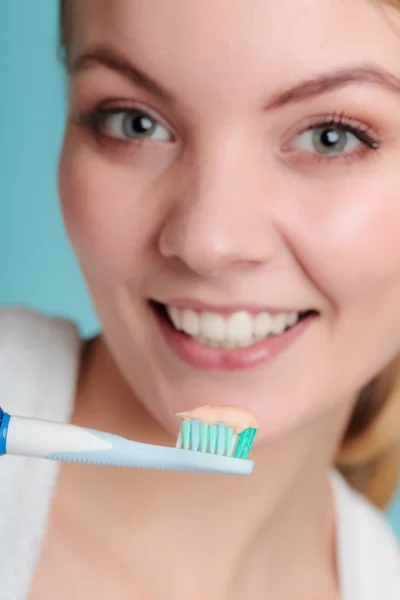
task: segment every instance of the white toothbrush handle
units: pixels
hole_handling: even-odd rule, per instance
[[[87,429],[73,425],[32,418],[13,416],[10,420],[8,427],[6,453],[14,455],[42,458],[48,458],[55,454],[62,454],[80,452],[109,450],[113,444],[100,438]]]
[[[136,442],[112,434],[62,423],[23,417],[11,417],[5,415],[6,419],[3,425],[3,435],[5,443],[5,454],[24,456],[67,462],[77,462],[111,466],[178,470],[209,473],[239,475],[250,475],[254,465],[252,461],[213,455],[193,451]]]

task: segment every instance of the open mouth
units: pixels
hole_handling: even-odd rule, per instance
[[[207,311],[198,311],[167,306],[151,300],[150,305],[160,319],[171,328],[183,335],[193,339],[202,345],[214,348],[229,349],[248,347],[261,343],[270,338],[276,338],[295,328],[303,321],[318,314],[314,309],[301,312],[284,312],[273,314],[266,312],[260,312],[255,315],[243,310],[222,315],[218,313]]]

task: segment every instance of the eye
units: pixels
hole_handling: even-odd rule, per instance
[[[319,154],[331,155],[348,152],[352,151],[365,142],[360,139],[355,132],[350,131],[350,127],[346,128],[342,127],[326,125],[312,128],[302,133],[295,137],[291,144],[294,149],[307,152],[315,152]]]
[[[170,141],[171,135],[166,128],[148,115],[142,111],[130,109],[131,110],[112,110],[104,111],[101,117],[101,127],[103,133],[115,138],[124,139],[141,140],[148,139],[158,141]]]

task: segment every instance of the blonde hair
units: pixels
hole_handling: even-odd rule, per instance
[[[385,508],[391,500],[397,489],[400,470],[400,355],[377,378],[364,388],[359,397],[354,409],[337,457],[336,465],[351,485],[367,497],[380,508]]]
[[[340,447],[336,462],[336,466],[352,487],[362,493],[380,508],[385,508],[395,493],[397,488],[400,470],[400,355],[376,379],[366,386],[359,396]],[[61,47],[64,52],[68,48],[71,26],[72,0],[60,0],[60,37]],[[387,4],[400,8],[400,0],[377,0],[382,4]]]

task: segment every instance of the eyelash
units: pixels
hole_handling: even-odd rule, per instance
[[[155,122],[160,123],[157,119],[151,115],[149,110],[137,106],[133,107],[131,104],[120,103],[107,106],[102,106],[98,107],[93,110],[85,111],[78,115],[76,124],[88,130],[100,144],[107,145],[111,145],[122,147],[133,146],[136,148],[146,141],[145,139],[126,139],[114,137],[104,132],[103,128],[105,120],[110,116],[122,113],[139,113]]]
[[[371,152],[376,152],[380,149],[381,141],[377,134],[368,126],[343,113],[329,113],[316,117],[312,117],[308,119],[306,124],[296,131],[291,133],[291,140],[313,129],[318,129],[331,128],[354,135],[361,143],[361,146],[355,150],[348,152],[344,151],[333,155],[326,155],[313,153],[312,160],[322,163],[331,163],[344,160],[347,164],[353,160],[362,157]],[[285,145],[284,150],[297,154],[302,152],[291,149],[290,142]],[[302,153],[307,155],[307,152]]]
[[[329,113],[324,115],[309,118],[306,124],[291,135],[291,140],[313,129],[330,127],[354,135],[361,143],[360,148],[350,152],[341,152],[337,154],[329,155],[300,151],[290,148],[290,144],[285,144],[284,150],[296,154],[313,154],[305,160],[313,160],[322,163],[330,163],[341,161],[350,162],[354,159],[361,158],[366,154],[378,151],[381,145],[381,141],[373,130],[368,126],[343,113]],[[89,130],[99,143],[123,147],[132,146],[136,148],[143,143],[145,139],[120,139],[110,136],[102,130],[105,119],[111,115],[123,112],[141,112],[157,123],[156,118],[151,115],[150,111],[122,103],[114,104],[107,106],[101,106],[78,115],[77,124]]]

